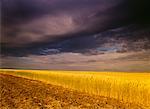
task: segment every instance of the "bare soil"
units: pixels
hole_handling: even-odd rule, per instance
[[[10,75],[0,74],[0,109],[143,109],[139,106],[134,104],[120,102],[114,99],[103,97],[101,96],[91,95],[84,93],[83,93],[58,86],[47,84],[43,82],[35,80],[27,79]]]

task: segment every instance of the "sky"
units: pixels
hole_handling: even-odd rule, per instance
[[[101,71],[105,70],[112,71],[150,71],[150,59],[149,55],[150,43],[150,21],[149,4],[148,0],[143,0],[142,2],[139,0],[81,0],[12,0],[14,1],[6,0],[1,0],[1,38],[0,42],[1,46],[1,68],[13,68],[36,69],[44,69],[77,70],[95,70]]]

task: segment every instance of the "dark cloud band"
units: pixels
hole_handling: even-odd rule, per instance
[[[100,0],[91,0],[93,1],[85,0],[75,0],[77,1],[71,0],[42,0],[44,1],[38,0],[15,0],[12,2],[9,0],[2,0],[2,38],[1,42],[3,49],[13,49],[33,47],[39,46],[39,44],[43,46],[43,43],[52,43],[63,38],[85,36],[93,35],[109,29],[116,28],[123,25],[129,25],[133,23],[138,23],[142,24],[147,23],[149,26],[149,14],[148,12],[149,8],[149,4],[148,0],[143,0],[142,2],[139,0]]]

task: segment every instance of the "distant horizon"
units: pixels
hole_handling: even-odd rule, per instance
[[[95,72],[100,73],[150,73],[150,71],[106,71],[108,70],[104,71],[105,70],[102,71],[98,70],[100,71],[96,70],[95,71],[93,70],[66,70],[62,69],[64,70],[58,69],[32,69],[18,68],[0,68],[0,70],[11,70],[9,71],[16,70],[22,70],[31,71],[29,70],[36,71],[60,71],[73,72],[86,72],[84,73],[89,72],[93,72],[97,73]]]

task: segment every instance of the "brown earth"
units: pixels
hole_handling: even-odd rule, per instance
[[[64,88],[60,86],[50,85],[52,84],[47,84],[43,82],[35,80],[27,79],[10,75],[0,74],[0,109],[142,109],[142,108],[134,104],[124,103],[117,101],[117,100],[104,97],[101,96],[91,95],[84,93],[79,92]]]

